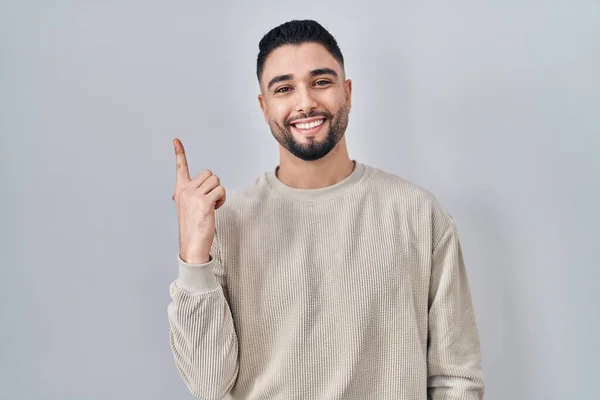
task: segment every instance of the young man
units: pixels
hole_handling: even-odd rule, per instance
[[[477,326],[455,221],[430,192],[404,179],[349,158],[344,137],[351,105],[352,82],[345,77],[343,57],[334,38],[316,21],[291,21],[269,31],[260,42],[256,69],[261,91],[258,97],[264,117],[280,147],[280,163],[225,202],[225,191],[216,175],[207,169],[191,180],[182,143],[176,139],[177,180],[174,197],[179,221],[180,252],[178,257],[179,277],[170,286],[172,301],[169,306],[170,340],[176,366],[192,394],[201,399],[221,399],[229,393],[235,399],[341,399],[482,400],[484,388]]]

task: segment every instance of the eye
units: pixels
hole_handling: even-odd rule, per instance
[[[286,86],[284,86],[279,88],[273,93],[283,93],[288,91],[288,89],[291,90],[291,88]]]
[[[323,86],[332,83],[326,80],[319,80],[315,82],[315,85],[319,86]]]

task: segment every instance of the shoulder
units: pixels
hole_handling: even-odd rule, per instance
[[[238,219],[243,215],[252,215],[255,211],[260,210],[269,199],[270,193],[267,186],[266,173],[262,173],[254,178],[253,180],[236,190],[227,190],[226,201],[222,207],[217,212],[217,219],[223,221],[227,221],[231,223]]]
[[[433,193],[430,189],[423,186],[402,176],[373,166],[367,165],[367,172],[365,182],[366,189],[379,198],[382,204],[390,206],[399,211],[405,218],[412,219],[427,220],[435,230],[434,236],[438,235],[440,231],[445,231],[448,227],[454,223],[453,217],[441,202],[437,195]]]
[[[398,202],[398,201],[412,205],[433,205],[438,201],[435,195],[427,188],[402,176],[370,165],[366,165],[365,185],[370,190],[388,200]]]
[[[414,182],[409,180],[402,176],[370,165],[365,165],[367,173],[366,176],[366,183],[378,189],[386,189],[405,196],[412,196],[424,200],[430,199],[433,195],[428,189]]]

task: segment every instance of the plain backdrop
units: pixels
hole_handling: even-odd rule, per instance
[[[186,147],[192,175],[208,167],[218,174],[231,195],[278,162],[278,147],[260,113],[255,67],[259,39],[271,28],[290,19],[315,18],[334,34],[345,56],[347,76],[353,80],[353,104],[347,136],[350,157],[406,178],[432,191],[457,221],[481,336],[487,400],[597,399],[600,374],[599,246],[600,200],[600,5],[599,1],[274,1],[0,1],[0,159],[1,173],[0,244],[0,398],[57,400],[156,399],[192,399],[176,370],[168,343],[168,285],[176,278],[177,224],[172,195],[176,171],[171,139],[179,136]]]

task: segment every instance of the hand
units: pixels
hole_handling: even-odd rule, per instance
[[[215,232],[215,211],[225,203],[226,197],[226,191],[220,183],[220,179],[209,170],[204,170],[192,180],[190,177],[184,146],[178,138],[173,140],[176,157],[177,170],[175,191],[172,198],[175,202],[178,216],[179,234],[180,256],[186,263],[205,263],[209,261],[209,255]]]

